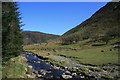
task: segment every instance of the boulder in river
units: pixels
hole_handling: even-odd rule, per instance
[[[36,76],[37,75],[32,75],[28,74],[27,77],[30,78],[35,78]]]
[[[62,78],[67,79],[73,78],[71,77],[73,76],[63,74],[62,77]]]
[[[31,66],[27,66],[32,69],[34,67]]]
[[[75,73],[70,74],[75,77],[76,76],[78,75]]]
[[[80,76],[80,78],[85,78],[85,76]]]
[[[67,71],[64,73],[70,75],[72,73],[69,71]]]
[[[42,75],[38,74],[37,75],[38,78],[43,77]]]

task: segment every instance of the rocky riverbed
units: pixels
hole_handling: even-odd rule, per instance
[[[63,57],[55,55],[48,55],[50,56],[58,58],[62,60],[67,61],[67,63],[63,66],[51,64],[45,61],[48,58],[44,58],[40,56],[38,56],[32,53],[27,52],[23,52],[24,55],[28,61],[29,62],[27,62],[30,68],[34,69],[34,72],[32,74],[28,74],[28,78],[47,78],[52,79],[50,78],[65,79],[89,79],[87,80],[92,79],[92,80],[96,79],[100,80],[103,79],[107,79],[118,80],[119,78],[118,74],[119,72],[119,65],[114,64],[110,64],[97,66],[87,65],[79,64],[75,62],[70,59]]]

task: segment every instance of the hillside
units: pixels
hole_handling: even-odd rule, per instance
[[[106,5],[94,14],[88,19],[81,24],[74,28],[70,30],[64,34],[60,37],[56,39],[51,41],[46,45],[46,43],[41,45],[24,45],[23,49],[28,52],[31,52],[36,55],[43,58],[47,62],[55,66],[56,65],[59,70],[61,66],[62,67],[68,71],[62,75],[62,78],[67,79],[65,76],[70,77],[70,79],[76,80],[75,76],[76,77],[77,75],[77,79],[81,80],[81,78],[87,80],[96,80],[94,79],[101,80],[117,80],[120,78],[118,74],[119,70],[118,69],[120,66],[119,59],[118,57],[119,53],[118,51],[120,46],[117,44],[120,43],[118,40],[120,39],[119,36],[120,36],[119,32],[119,28],[120,16],[118,16],[120,7],[119,3],[109,3]],[[76,75],[71,75],[74,73]]]
[[[40,44],[48,41],[49,40],[54,39],[60,36],[58,35],[56,35],[44,33],[35,31],[22,31],[23,39],[24,44],[34,44],[39,43]]]
[[[119,32],[120,28],[118,24],[119,22],[120,24],[120,15],[119,17],[120,11],[120,2],[111,2],[107,4],[99,10],[88,19],[79,25],[72,29],[64,33],[62,36],[63,43],[72,43],[72,41],[77,41],[75,42],[83,40],[90,38],[95,39],[101,39],[99,38],[106,36],[104,37],[114,38],[120,36]]]

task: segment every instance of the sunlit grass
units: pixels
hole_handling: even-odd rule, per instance
[[[30,45],[24,46],[24,50],[26,50],[34,52],[36,51],[36,53],[38,52],[48,53],[56,55],[64,56],[65,57],[70,58],[75,61],[82,64],[86,64],[99,65],[103,64],[112,63],[118,64],[118,51],[114,49],[113,50],[113,45],[110,45],[115,43],[119,40],[116,39],[110,40],[108,44],[105,44],[105,42],[93,42],[89,39],[87,40],[81,41],[76,44],[67,45],[55,44],[51,45],[49,44],[45,46],[44,44],[42,45]],[[45,55],[40,55],[43,56]],[[38,53],[40,54],[42,53]],[[96,46],[93,46],[94,45]]]
[[[2,77],[4,78],[8,77],[6,78],[27,78],[27,75],[26,72],[33,69],[30,69],[26,63],[27,60],[25,58],[25,56],[24,58],[21,54],[20,56],[12,58],[8,61],[3,63],[5,64],[2,66]],[[27,70],[28,71],[26,71],[26,70]]]

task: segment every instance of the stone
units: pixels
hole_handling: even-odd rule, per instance
[[[64,69],[60,68],[61,71],[64,71]]]
[[[25,68],[26,73],[27,72],[27,68]]]
[[[78,74],[81,76],[83,74]]]
[[[29,78],[35,78],[35,75],[33,76],[29,74],[26,76]]]
[[[41,72],[45,71],[43,70],[43,69],[39,71]]]
[[[30,75],[28,73],[27,77],[30,78]]]
[[[20,76],[20,78],[24,78],[24,76]]]
[[[41,74],[44,75],[46,74],[46,71],[42,70],[40,70]]]
[[[77,74],[76,73],[72,73],[72,76],[77,76]]]
[[[65,74],[71,74],[71,72],[70,71],[66,71]]]
[[[90,70],[88,70],[88,72],[93,72]]]
[[[65,67],[66,70],[68,67]]]
[[[32,69],[34,67],[31,66],[27,66]]]
[[[73,67],[73,69],[77,69],[77,67]]]
[[[39,63],[40,63],[40,61],[36,62]]]
[[[47,73],[45,72],[40,73],[44,75]]]
[[[51,71],[46,72],[49,73],[51,73]]]
[[[80,76],[81,78],[85,78],[85,76]]]
[[[42,77],[42,75],[38,74],[37,77]]]
[[[32,73],[31,77],[32,75],[32,78],[34,78],[36,77],[36,74]]]
[[[54,65],[53,67],[54,69],[58,69],[60,68]]]
[[[64,75],[63,73],[62,78],[67,79],[69,79],[73,77],[69,75]]]

